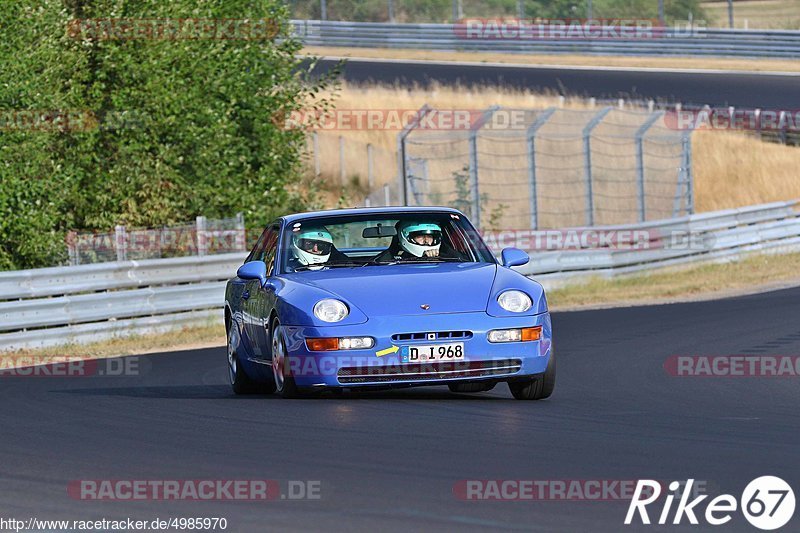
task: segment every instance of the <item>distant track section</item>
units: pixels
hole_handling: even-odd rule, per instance
[[[407,86],[415,84],[426,86],[434,82],[447,85],[476,85],[487,84],[534,91],[599,98],[653,99],[659,101],[676,102],[716,106],[729,106],[774,109],[794,109],[800,106],[800,75],[776,73],[765,74],[744,72],[667,69],[643,69],[587,67],[528,66],[510,64],[377,59],[348,59],[342,75],[349,82],[377,82]],[[337,59],[327,58],[320,61],[320,71],[327,71],[337,63]]]

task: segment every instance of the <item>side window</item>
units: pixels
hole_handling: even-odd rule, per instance
[[[258,239],[258,240],[245,261],[245,263],[249,263],[251,261],[255,261],[258,256],[264,248],[264,240],[267,236],[268,231],[269,233],[269,228],[264,230],[264,231]]]
[[[259,260],[263,260],[264,256],[264,252],[267,244],[270,239],[275,240],[277,237],[277,226],[270,226],[263,232],[247,259],[246,262],[249,262]]]
[[[458,229],[451,224],[447,224],[444,228],[444,233],[443,242],[448,241],[454,252],[459,255],[462,259],[466,260],[472,256],[469,246],[465,241],[462,234],[458,230]]]
[[[267,275],[271,277],[274,273],[274,269],[277,247],[279,231],[279,226],[275,225],[268,229],[268,234],[265,240],[264,246],[261,258],[267,265]]]

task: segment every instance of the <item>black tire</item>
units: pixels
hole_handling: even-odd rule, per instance
[[[554,389],[556,380],[556,364],[554,352],[552,352],[545,372],[526,381],[517,381],[508,383],[511,393],[516,400],[538,400],[548,398],[552,393]]]
[[[480,381],[478,382],[471,382],[451,383],[447,385],[452,393],[473,393],[489,391],[493,389],[496,385],[496,382],[490,381],[491,382]]]
[[[304,395],[298,388],[294,379],[290,372],[290,366],[285,356],[286,353],[284,340],[280,332],[280,323],[276,317],[272,323],[271,330],[271,355],[273,374],[273,382],[275,386],[275,390],[281,397],[289,399],[303,397]]]
[[[250,378],[240,364],[238,354],[235,348],[235,335],[239,335],[233,324],[229,329],[227,346],[228,366],[229,381],[235,394],[240,395],[270,392],[268,383],[260,383]]]

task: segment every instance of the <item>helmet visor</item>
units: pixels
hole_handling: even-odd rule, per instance
[[[416,231],[409,233],[408,237],[409,241],[416,245],[425,246],[438,246],[441,242],[441,231],[433,230],[422,230],[420,231]]]
[[[298,248],[306,252],[316,255],[326,255],[330,254],[332,247],[331,243],[324,241],[312,239],[299,239],[297,243]]]

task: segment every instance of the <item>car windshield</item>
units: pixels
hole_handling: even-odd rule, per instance
[[[461,215],[450,213],[423,212],[419,213],[393,213],[385,215],[344,215],[308,218],[288,225],[284,232],[282,267],[283,272],[297,272],[336,268],[379,267],[389,265],[412,263],[474,262],[485,263],[496,263],[494,256],[471,225]]]

